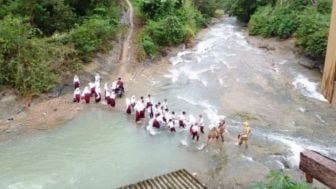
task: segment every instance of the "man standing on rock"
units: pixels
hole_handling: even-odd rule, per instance
[[[247,150],[248,146],[248,140],[251,133],[251,129],[248,123],[249,122],[245,122],[243,123],[244,129],[243,127],[243,132],[238,135],[238,145],[240,146],[244,143],[245,143],[245,147]]]

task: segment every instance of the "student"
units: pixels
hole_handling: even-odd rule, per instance
[[[111,105],[111,96],[110,98],[111,94],[111,91],[107,89],[105,93],[106,97],[105,98],[108,105]]]
[[[132,112],[132,106],[129,98],[126,98],[126,113],[130,115]]]
[[[193,140],[199,141],[199,126],[196,124],[192,124],[190,128],[190,133],[192,137],[192,141]]]
[[[180,116],[179,121],[179,127],[181,128],[185,128],[186,124],[186,113],[184,110]]]
[[[197,124],[199,125],[201,133],[204,134],[204,119],[201,113],[199,116],[199,118]]]
[[[95,83],[91,82],[89,82],[89,85],[91,93],[91,97],[96,96],[95,85]]]
[[[82,94],[82,98],[85,100],[86,104],[89,104],[90,102],[91,93],[90,92],[89,87],[85,87],[83,93]]]
[[[98,103],[101,101],[101,91],[100,87],[97,87],[96,89],[96,93],[95,102]]]
[[[155,117],[152,124],[153,127],[159,129],[160,127],[159,116],[155,116]]]
[[[115,92],[112,91],[110,94],[110,103],[111,107],[113,107],[114,108],[116,104],[115,97],[116,99],[116,96]]]
[[[146,108],[148,108],[153,105],[153,102],[150,94],[149,93],[146,99]]]
[[[81,92],[79,88],[76,88],[73,94],[73,102],[75,102],[79,103],[80,101]]]
[[[76,75],[75,75],[73,80],[73,84],[75,89],[80,87],[80,81],[78,76]]]
[[[172,119],[169,119],[168,124],[168,125],[170,132],[176,132],[175,125]]]
[[[142,110],[143,109],[142,104],[140,100],[138,100],[135,105],[134,107],[135,113],[135,120],[136,122],[140,121],[141,117],[141,114],[140,114]]]

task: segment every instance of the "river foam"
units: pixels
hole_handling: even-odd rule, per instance
[[[326,102],[327,101],[322,94],[317,91],[317,89],[318,83],[313,82],[308,79],[308,78],[301,74],[298,74],[292,83],[296,89],[300,91],[304,96],[316,99],[322,101]]]

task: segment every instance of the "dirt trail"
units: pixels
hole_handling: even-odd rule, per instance
[[[132,41],[134,29],[134,10],[132,5],[129,0],[125,0],[126,4],[127,4],[128,8],[127,14],[129,27],[127,35],[124,42],[123,41],[122,49],[120,57],[120,61],[121,65],[118,72],[119,75],[125,76],[127,77],[123,79],[126,80],[132,80],[131,75],[130,77],[129,73],[126,68],[129,67],[130,64],[133,60],[133,48]]]

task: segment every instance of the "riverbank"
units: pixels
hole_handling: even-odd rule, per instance
[[[81,104],[76,104],[72,103],[72,79],[70,76],[60,85],[51,92],[32,99],[20,99],[15,95],[13,91],[3,91],[0,98],[0,106],[2,111],[0,118],[0,141],[8,140],[12,137],[34,130],[43,130],[57,126],[60,122],[70,120],[79,112],[87,107],[87,105]],[[179,51],[194,47],[207,32],[209,28],[205,28],[200,31],[195,38],[188,43],[165,49],[166,56],[156,56],[155,58],[146,60],[144,64],[139,64],[134,56],[127,57],[129,61],[123,64],[118,63],[121,51],[120,42],[116,41],[114,43],[115,48],[107,54],[98,54],[94,61],[84,67],[83,71],[79,73],[82,83],[86,83],[90,81],[95,73],[100,73],[104,81],[112,81],[120,75],[124,78],[127,88],[127,95],[136,94],[147,95],[149,86],[143,85],[141,89],[136,86],[140,83],[149,75],[154,76],[161,73],[162,70],[166,70],[170,64],[169,57],[178,54]],[[295,46],[294,40],[289,40],[281,41],[274,39],[266,39],[258,37],[250,36],[245,32],[248,37],[247,40],[251,45],[265,50],[274,55],[281,54],[290,54],[298,57],[298,64],[300,61],[300,57],[306,60],[301,53],[300,49]],[[124,100],[118,100],[118,105],[116,109],[119,111],[123,111]],[[128,38],[132,43],[128,49],[132,55],[134,52],[134,38]],[[210,25],[210,27],[226,17],[219,19],[213,19]],[[139,31],[136,27],[134,31]],[[270,67],[274,66],[271,62]]]

